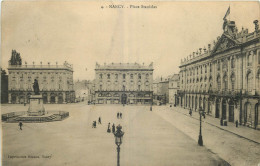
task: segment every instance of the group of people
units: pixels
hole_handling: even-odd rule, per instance
[[[96,128],[96,121],[93,121],[92,126],[92,128]],[[101,124],[101,117],[99,117],[98,120],[98,124]]]
[[[109,121],[108,126],[107,132],[110,133],[111,131],[110,127],[110,123]],[[112,133],[115,133],[115,126],[113,122],[112,129]]]
[[[118,111],[117,115],[117,119],[122,119],[122,113],[121,112],[119,113]]]

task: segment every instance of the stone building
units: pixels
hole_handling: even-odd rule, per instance
[[[36,78],[39,84],[40,93],[43,97],[44,103],[60,103],[75,102],[75,92],[73,88],[73,69],[72,65],[71,65],[66,62],[62,65],[58,65],[58,63],[52,66],[49,62],[47,65],[43,65],[42,62],[38,65],[33,64],[29,66],[27,63],[23,64],[19,53],[16,53],[13,49],[11,59],[9,62],[8,71],[9,75],[8,80],[8,103],[28,103],[30,95],[34,94],[33,89],[33,83]]]
[[[79,80],[75,82],[74,85],[75,95],[76,101],[80,102],[81,101],[89,101],[90,94],[90,90],[92,85],[90,81],[89,80],[85,80],[79,81]]]
[[[142,65],[135,63],[113,63],[106,65],[105,63],[104,65],[96,64],[95,73],[95,86],[94,84],[95,92],[95,103],[102,104],[148,104],[152,103],[153,87],[153,64],[147,65],[149,66]]]
[[[165,104],[169,103],[169,78],[168,78],[166,79],[165,79],[159,82],[158,89],[158,95],[159,99],[161,102],[161,104]]]
[[[8,103],[8,76],[5,70],[4,69],[3,71],[1,67],[1,103]]]
[[[179,74],[176,74],[172,75],[169,79],[169,89],[168,87],[169,91],[169,104],[176,104],[177,102],[176,100],[177,92],[179,89]]]
[[[180,67],[180,89],[178,92],[178,96],[180,100],[179,104],[183,107],[198,110],[201,106],[205,111],[206,113],[217,118],[222,118],[227,121],[232,122],[238,121],[240,124],[255,128],[260,128],[260,116],[259,112],[260,98],[260,35],[258,20],[254,21],[255,27],[255,31],[249,33],[247,29],[242,29],[239,33],[237,29],[234,21],[225,20],[223,26],[223,33],[213,45],[212,49],[209,43],[208,48],[200,49],[182,60]]]

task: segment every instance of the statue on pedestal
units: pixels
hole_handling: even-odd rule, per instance
[[[35,95],[40,95],[39,91],[39,87],[37,79],[35,79],[33,85],[33,87]]]

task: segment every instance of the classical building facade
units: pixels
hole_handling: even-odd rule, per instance
[[[95,92],[95,103],[102,104],[148,104],[152,103],[153,87],[152,88],[153,82],[153,64],[147,65],[149,66],[142,65],[135,63],[113,63],[106,65],[105,63],[104,65],[96,64],[95,73],[95,82],[94,86]]]
[[[183,60],[182,61],[180,67],[180,90],[178,91],[179,103],[182,107],[198,110],[200,106],[205,110],[207,114],[211,115],[217,118],[222,118],[230,122],[238,121],[239,123],[256,129],[260,129],[260,116],[259,112],[260,98],[260,36],[258,21],[254,21],[256,31],[249,33],[247,29],[242,29],[239,33],[237,29],[234,21],[225,20],[223,26],[223,34],[217,38],[217,42],[214,42],[212,50],[210,43],[207,48],[201,48]]]
[[[169,79],[169,104],[175,104],[178,102],[176,101],[177,91],[178,91],[180,86],[179,83],[179,74],[176,74],[172,75]]]
[[[30,95],[34,94],[33,89],[33,83],[36,78],[39,84],[40,93],[43,97],[44,103],[60,103],[75,102],[75,92],[73,88],[73,69],[72,65],[71,65],[66,62],[62,65],[52,65],[51,66],[49,62],[48,65],[43,65],[41,62],[40,65],[36,65],[33,63],[32,65],[22,64],[21,58],[17,53],[13,51],[11,59],[9,62],[8,73],[9,73],[8,82],[8,103],[28,103]]]

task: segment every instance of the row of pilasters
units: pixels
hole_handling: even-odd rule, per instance
[[[32,94],[28,93],[30,94],[21,94],[17,93],[13,92],[15,93],[10,92],[9,94],[8,92],[8,103],[11,104],[11,103],[16,104],[28,103],[29,97]],[[66,99],[66,95],[65,92],[52,93],[53,92],[46,92],[42,94],[47,94],[46,103],[58,103],[59,99],[59,95],[58,94],[62,93],[62,103],[66,103]],[[68,102],[74,102],[72,101],[67,101]],[[54,102],[51,101],[53,100]]]

